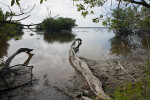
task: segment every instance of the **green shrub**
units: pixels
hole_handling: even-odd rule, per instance
[[[143,66],[143,67],[145,71],[146,77],[140,80],[139,82],[133,83],[130,82],[121,87],[119,87],[114,91],[113,96],[113,100],[150,100],[150,61],[148,58],[146,61],[147,65],[145,66]]]
[[[37,26],[36,29],[39,30],[43,30],[47,32],[59,31],[66,30],[71,30],[72,27],[76,26],[75,21],[77,21],[71,18],[66,18],[60,17],[56,19],[51,18],[47,18],[43,20],[42,24]]]
[[[12,24],[6,23],[8,24],[4,23],[0,23],[0,41],[3,40],[7,40],[13,36],[13,37],[19,35],[23,33],[21,32],[19,31],[22,31],[23,27],[22,25]],[[0,17],[1,15],[0,20],[8,19],[6,18],[10,17],[8,16],[12,14],[8,12],[5,13],[5,15],[1,9],[0,10]],[[14,23],[18,23],[20,22],[16,22]]]

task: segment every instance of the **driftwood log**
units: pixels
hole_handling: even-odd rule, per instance
[[[33,58],[29,55],[29,51],[30,52],[34,49],[25,48],[21,48],[18,50],[12,55],[7,59],[4,65],[5,66],[0,67],[0,71],[3,71],[1,70],[9,68],[9,66],[11,62],[14,57],[22,52],[27,52],[27,53],[29,56],[28,61],[30,57],[30,59]],[[27,63],[27,62],[26,61],[26,63]]]
[[[110,97],[106,95],[104,91],[103,92],[102,84],[98,78],[93,75],[93,74],[86,63],[84,62],[86,61],[81,60],[76,54],[79,50],[80,45],[82,44],[82,40],[78,38],[79,39],[75,39],[71,46],[71,48],[69,52],[69,58],[71,62],[77,70],[81,72],[81,73],[84,77],[88,83],[88,84],[90,88],[94,93],[96,96],[102,99],[109,99]],[[76,42],[78,42],[77,46],[76,43]]]
[[[32,83],[32,75],[33,77],[32,72],[33,66],[28,66],[29,62],[31,59],[33,55],[34,54],[29,53],[34,49],[24,48],[20,48],[20,49],[16,51],[13,55],[8,58],[2,67],[0,67],[0,75],[3,81],[7,87],[7,88],[0,89],[0,92],[9,90],[17,88],[25,85],[29,83],[33,84]],[[22,84],[20,84],[16,86],[10,87],[5,78],[5,76],[9,76],[5,73],[11,72],[9,73],[13,73],[17,75],[21,75],[20,74],[14,71],[13,68],[17,66],[23,66],[31,68],[30,80],[26,82],[25,82]],[[22,64],[14,65],[15,66],[10,66],[10,64],[14,57],[19,54],[23,52],[26,52],[28,55],[28,57],[26,61]]]
[[[34,49],[25,48],[21,48],[18,50],[11,56],[6,60],[4,67],[9,67],[10,64],[13,58],[17,55],[23,52],[27,52],[28,53],[32,51]]]

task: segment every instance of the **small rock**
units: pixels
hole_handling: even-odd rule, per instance
[[[76,76],[73,76],[73,78],[76,78]]]
[[[83,95],[88,96],[89,95],[89,91],[88,90],[84,90],[83,93]]]
[[[99,68],[103,71],[107,71],[106,72],[109,70],[107,66]]]
[[[18,81],[18,83],[21,83],[21,81]]]
[[[116,66],[115,68],[116,70],[121,68],[119,67],[121,66]]]
[[[33,36],[35,34],[30,33],[30,36]]]
[[[85,100],[92,100],[92,99],[88,97],[82,96],[82,99]]]

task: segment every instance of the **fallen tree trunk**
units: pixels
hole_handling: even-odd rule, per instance
[[[69,52],[69,58],[71,62],[78,71],[80,71],[88,83],[90,88],[94,93],[96,96],[102,99],[109,99],[110,97],[106,95],[102,88],[102,84],[98,78],[93,75],[93,74],[86,63],[84,63],[86,62],[82,60],[75,54],[79,51],[79,47],[82,43],[82,40],[78,38],[79,39],[75,39],[71,46],[71,48]],[[77,41],[78,41],[78,45],[76,46],[75,46]]]
[[[13,55],[8,58],[5,63],[4,66],[0,67],[0,75],[2,79],[7,87],[7,89],[4,89],[0,90],[1,91],[6,90],[10,90],[21,86],[25,85],[30,82],[32,84],[32,72],[33,66],[28,66],[29,62],[31,59],[33,55],[34,54],[29,53],[34,49],[23,48],[20,48],[20,49],[16,51]],[[25,66],[31,69],[30,79],[31,79],[29,82],[24,82],[23,84],[16,86],[10,87],[8,83],[4,77],[5,76],[9,76],[4,74],[9,72],[9,75],[11,72],[11,74],[22,75],[20,74],[19,74],[12,69],[13,67],[17,67],[15,66]],[[12,66],[9,66],[11,62],[15,56],[21,53],[22,52],[26,52],[28,55],[28,59],[23,63],[25,64],[20,64]],[[11,76],[7,77],[11,79],[11,77],[13,77],[13,75]]]
[[[8,68],[11,62],[14,57],[22,52],[27,52],[28,53],[32,51],[34,49],[23,48],[21,48],[18,50],[11,56],[6,60],[4,67],[7,68]]]
[[[27,52],[28,55],[29,55],[29,59],[28,57],[29,61],[31,59],[33,55],[31,56],[28,54],[28,53],[32,51],[34,49],[23,48],[21,48],[18,50],[12,55],[7,59],[4,65],[5,66],[0,67],[0,71],[3,71],[5,69],[7,69],[8,71],[9,67],[9,66],[11,62],[14,57],[22,52]],[[23,64],[27,65],[28,64],[27,61]],[[20,65],[22,65],[21,63]],[[4,72],[4,73],[5,73],[6,72]]]

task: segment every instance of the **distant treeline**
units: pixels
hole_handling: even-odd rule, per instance
[[[71,18],[66,18],[60,17],[56,19],[51,18],[47,18],[43,20],[42,24],[41,24],[37,26],[36,27],[37,30],[40,31],[53,32],[57,31],[58,33],[58,31],[67,30],[71,30],[72,28],[73,27],[77,25],[75,24],[76,20]]]

